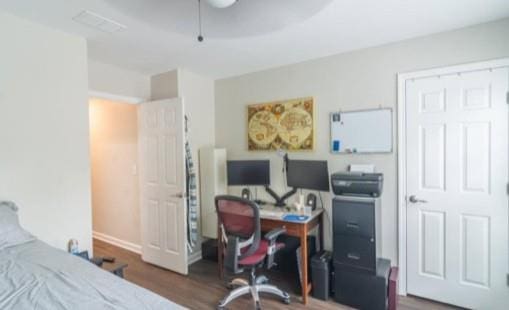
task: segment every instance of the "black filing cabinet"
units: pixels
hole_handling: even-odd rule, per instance
[[[334,243],[334,262],[349,267],[355,267],[367,273],[376,274],[377,257],[381,255],[380,220],[379,198],[340,196],[336,196],[333,200],[333,221]]]
[[[333,200],[333,255],[335,274],[334,284],[335,288],[335,301],[362,309],[386,310],[388,276],[390,268],[390,261],[380,258],[381,253],[380,220],[381,214],[379,198],[350,196],[336,196]]]

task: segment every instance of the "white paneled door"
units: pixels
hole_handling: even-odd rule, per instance
[[[506,101],[509,73],[507,68],[501,68],[406,80],[406,125],[407,217],[407,293],[468,308],[481,309],[509,309],[509,289],[506,278],[509,264],[508,213],[508,105]]]
[[[143,103],[138,108],[139,156],[140,205],[141,217],[142,257],[144,261],[187,275],[187,218],[185,192],[184,121],[183,103],[181,99],[172,99]]]

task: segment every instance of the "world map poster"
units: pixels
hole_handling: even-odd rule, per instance
[[[308,97],[267,103],[248,105],[248,150],[274,150],[283,149],[291,151],[306,150],[313,150],[314,146],[314,101],[312,97]]]

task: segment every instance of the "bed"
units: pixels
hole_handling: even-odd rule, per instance
[[[17,218],[17,207],[11,202],[0,202],[0,309],[70,309],[74,310],[89,309],[134,309],[138,310],[149,309],[186,309],[141,287],[135,285],[108,272],[81,258],[52,247],[37,239],[20,227]]]

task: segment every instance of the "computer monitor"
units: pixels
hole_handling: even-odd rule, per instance
[[[266,186],[270,185],[270,160],[228,160],[227,163],[227,181],[229,186]]]
[[[289,187],[301,189],[305,189],[329,192],[329,177],[327,161],[303,160],[289,160],[287,168],[287,183]]]

